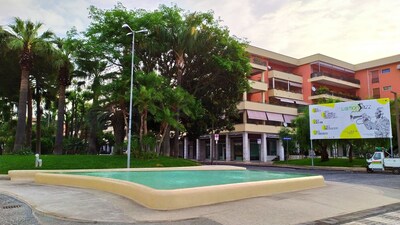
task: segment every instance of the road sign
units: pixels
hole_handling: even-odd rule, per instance
[[[219,134],[215,134],[214,139],[215,137],[215,141],[218,141],[219,139]]]
[[[290,137],[283,137],[283,140],[292,140],[292,138]]]

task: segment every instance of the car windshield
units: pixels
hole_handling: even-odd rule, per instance
[[[381,158],[381,153],[376,153],[373,155],[373,159],[376,160],[380,160]]]

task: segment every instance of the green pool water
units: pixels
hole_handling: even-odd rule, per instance
[[[312,176],[307,174],[284,173],[280,172],[259,171],[249,170],[203,170],[183,170],[175,171],[123,171],[91,172],[78,172],[64,173],[69,174],[91,176],[109,178],[123,180],[141,184],[155,189],[164,190],[169,190],[187,188],[238,183],[282,179]]]

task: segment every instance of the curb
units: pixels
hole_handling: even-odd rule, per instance
[[[393,203],[395,204],[385,205],[380,207],[369,209],[364,210],[339,216],[327,218],[315,221],[299,224],[300,225],[323,225],[342,224],[347,223],[367,218],[385,214],[386,213],[393,212],[399,210],[400,210],[400,203]],[[382,224],[377,222],[376,224]],[[360,224],[362,223],[358,223],[356,224]]]
[[[0,180],[10,180],[10,177],[7,175],[0,175]]]

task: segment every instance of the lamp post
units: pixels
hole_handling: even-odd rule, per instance
[[[399,116],[399,111],[397,99],[397,92],[392,91],[390,92],[394,94],[394,100],[395,110],[396,126],[397,138],[398,150],[399,152],[400,144],[400,133]],[[392,157],[394,157],[393,152],[392,153]]]
[[[129,25],[128,24],[124,24],[123,23],[122,28],[127,28],[131,31],[126,35],[132,35],[132,41],[131,60],[131,68],[130,87],[130,93],[129,112],[129,116],[128,133],[128,137],[127,156],[127,168],[130,168],[130,162],[131,144],[132,124],[132,108],[133,88],[133,83],[134,63],[134,41],[135,33],[146,33],[149,31],[144,29],[142,30],[137,31],[133,31]]]

